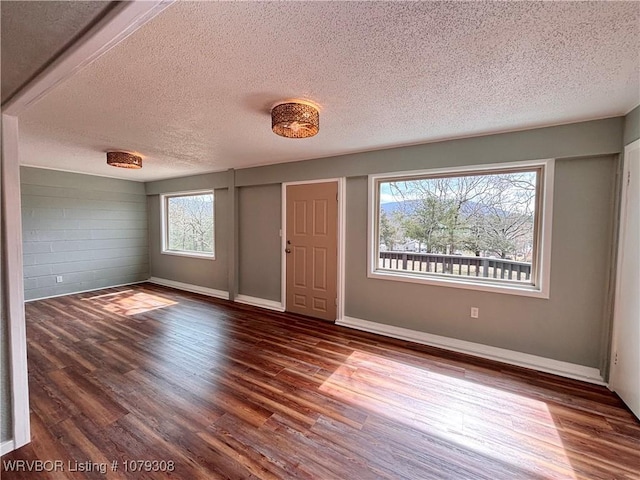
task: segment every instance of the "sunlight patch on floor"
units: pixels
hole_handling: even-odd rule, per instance
[[[529,471],[535,477],[571,479],[576,478],[551,414],[545,402],[514,393],[500,387],[497,381],[495,387],[465,379],[459,372],[448,375],[365,352],[356,351],[319,387],[322,391],[374,414],[397,422],[505,464]],[[553,452],[542,465],[531,452],[539,450],[541,444]]]
[[[124,291],[96,296],[85,299],[97,302],[103,310],[120,315],[130,316],[140,314],[178,304],[179,303],[160,296],[141,292],[133,293],[133,289]]]

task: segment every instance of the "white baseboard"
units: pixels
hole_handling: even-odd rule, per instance
[[[346,316],[341,320],[336,321],[337,325],[404,340],[497,361],[587,382],[600,385],[606,385],[598,369],[519,352],[422,332]]]
[[[84,290],[71,292],[67,293],[29,299],[25,300],[25,303],[41,300],[79,294],[84,293],[88,293],[109,288],[114,288],[145,283],[149,280],[142,280],[140,281],[132,282],[121,284],[112,285],[100,287]]]
[[[227,300],[229,299],[229,293],[225,291],[185,283],[156,277],[150,277],[148,282],[181,290]]]
[[[254,297],[246,295],[237,295],[234,300],[236,302],[280,312],[284,312],[285,309],[281,302]]]
[[[0,455],[4,455],[14,450],[15,450],[15,444],[13,440],[7,440],[9,441],[2,442],[0,445]]]

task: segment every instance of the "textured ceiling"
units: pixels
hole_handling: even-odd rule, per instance
[[[21,116],[22,163],[144,181],[247,166],[293,161],[437,140],[622,115],[639,104],[640,2],[471,2],[177,2],[130,37],[42,99]],[[271,133],[269,109],[275,102],[292,98],[309,99],[321,105],[320,134],[310,139],[286,139]],[[143,170],[131,171],[105,166],[105,150],[122,149],[141,153],[145,159]]]
[[[0,1],[1,21],[1,54],[2,60],[1,99],[3,103],[61,51],[90,25],[98,17],[111,7],[114,2],[102,1]]]

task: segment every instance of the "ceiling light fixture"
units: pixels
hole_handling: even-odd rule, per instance
[[[306,102],[294,101],[275,105],[271,110],[272,124],[272,131],[278,135],[289,138],[308,138],[317,134],[319,130],[319,111],[315,106]]]
[[[107,152],[107,164],[115,167],[133,169],[138,169],[142,168],[142,157],[126,152],[112,151],[114,152]]]

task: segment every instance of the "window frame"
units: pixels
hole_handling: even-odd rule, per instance
[[[215,193],[213,189],[199,190],[177,192],[173,192],[160,195],[161,238],[161,254],[210,260],[215,260],[216,256],[216,249],[215,206]],[[168,203],[171,198],[192,196],[205,195],[212,195],[213,242],[213,253],[184,251],[180,250],[172,250],[168,248],[169,239],[168,224],[169,226],[168,218],[169,212]]]
[[[372,279],[396,281],[473,290],[548,299],[550,290],[550,270],[552,230],[555,159],[542,159],[538,160],[486,164],[373,174],[368,176],[368,214],[367,237],[367,277]],[[530,169],[541,169],[536,195],[536,211],[534,229],[534,247],[531,278],[533,283],[519,284],[498,279],[486,279],[474,277],[436,275],[428,273],[412,273],[401,271],[382,270],[378,267],[379,249],[380,183],[388,181],[407,180],[418,178],[457,176],[475,174],[506,173]]]

